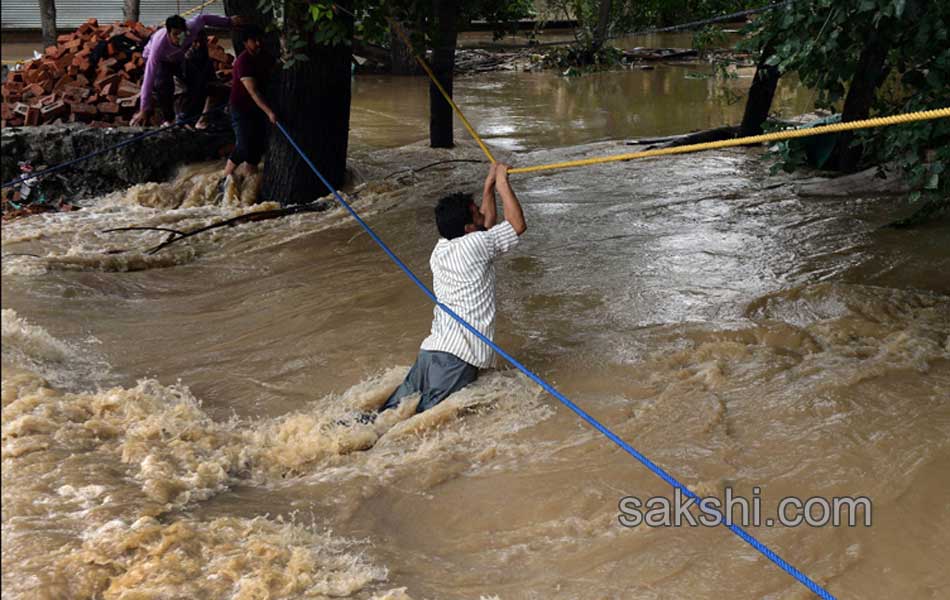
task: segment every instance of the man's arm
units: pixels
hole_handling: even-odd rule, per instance
[[[200,14],[193,17],[187,21],[188,32],[196,34],[206,27],[212,27],[225,29],[238,27],[246,20],[239,16],[230,17],[208,14]]]
[[[274,112],[269,106],[264,99],[257,88],[256,81],[253,77],[242,77],[240,80],[258,106],[267,116],[271,123],[276,123],[277,118]]]
[[[483,189],[483,195],[480,210],[484,218],[484,228],[489,229],[497,223],[497,214],[496,201],[494,191],[497,166],[498,163],[492,163],[489,169],[488,175],[486,177]]]
[[[160,53],[158,47],[153,47],[147,57],[142,84],[140,90],[139,98],[140,102],[140,109],[133,117],[130,122],[130,126],[137,126],[140,124],[147,124],[148,118],[151,112],[152,91],[154,86],[154,81],[160,58]]]
[[[508,180],[508,173],[509,165],[500,163],[496,165],[495,182],[495,187],[501,196],[502,200],[505,219],[509,222],[517,235],[522,235],[527,229],[523,213],[522,208]]]

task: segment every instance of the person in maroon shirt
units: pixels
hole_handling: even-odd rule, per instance
[[[276,123],[277,119],[276,115],[264,98],[264,92],[271,69],[272,62],[263,49],[264,31],[260,26],[250,25],[243,30],[245,48],[235,61],[232,68],[232,84],[229,102],[233,129],[235,136],[235,148],[228,160],[221,185],[222,194],[228,187],[228,178],[233,179],[237,168],[243,165],[248,175],[256,173],[258,165],[266,149],[268,129],[267,122]]]

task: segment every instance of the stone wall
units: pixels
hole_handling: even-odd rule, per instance
[[[168,180],[179,165],[224,157],[233,142],[233,134],[222,122],[214,132],[198,132],[175,128],[102,154],[42,178],[34,190],[52,199],[64,195],[68,202],[97,196],[143,182]],[[79,124],[2,129],[0,134],[2,181],[8,182],[22,175],[18,165],[19,161],[28,161],[35,169],[53,166],[83,155],[115,145],[143,133],[143,129],[126,127],[108,128],[92,128]]]

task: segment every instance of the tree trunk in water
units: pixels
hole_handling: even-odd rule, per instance
[[[601,49],[606,41],[608,32],[612,0],[600,0],[598,20],[594,34],[593,41],[593,50],[595,53]]]
[[[417,75],[422,74],[422,71],[413,55],[411,48],[405,44],[395,30],[395,26],[390,25],[390,50],[389,57],[391,65],[391,73],[394,75]],[[402,26],[403,31],[409,36],[410,32],[405,26]]]
[[[432,69],[438,80],[451,98],[453,94],[454,57],[457,38],[457,29],[456,22],[458,11],[457,0],[433,0],[434,27],[433,36]],[[434,148],[450,148],[454,146],[453,129],[453,112],[451,107],[434,85],[430,83],[429,89],[430,107],[430,146]]]
[[[39,0],[42,35],[44,47],[55,46],[57,42],[56,13],[55,0]]]
[[[123,16],[126,21],[133,21],[138,22],[140,18],[140,0],[124,0],[123,9]]]
[[[336,190],[343,186],[345,174],[349,126],[351,91],[351,45],[346,41],[333,46],[311,43],[306,49],[307,61],[299,61],[290,68],[280,70],[276,102],[274,108],[280,121],[304,152]],[[262,197],[285,205],[311,202],[329,192],[279,130],[271,131],[262,184]],[[353,20],[340,12],[335,18],[345,19],[352,40]],[[351,2],[340,2],[342,8],[351,9]]]
[[[877,88],[883,83],[888,70],[885,65],[888,49],[884,44],[880,36],[875,32],[863,49],[843,107],[841,122],[855,121],[868,118],[871,106],[875,98]],[[851,147],[854,136],[853,132],[841,132],[838,137],[834,152],[833,162],[839,171],[850,172],[856,170],[862,155],[861,146]]]
[[[774,43],[770,40],[764,47],[758,63],[752,84],[749,90],[740,132],[741,136],[759,135],[763,132],[762,125],[767,119],[781,73],[777,67],[769,65],[766,62],[774,52]]]

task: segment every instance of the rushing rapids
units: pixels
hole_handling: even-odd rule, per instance
[[[432,307],[340,209],[213,229],[150,254],[167,232],[103,232],[124,225],[188,230],[275,205],[253,203],[253,180],[218,199],[215,190],[221,163],[186,166],[173,180],[109,194],[82,211],[32,217],[6,224],[3,233],[3,580],[4,598],[435,598],[806,597],[801,587],[721,528],[623,528],[617,521],[619,499],[670,494],[667,487],[515,372],[501,365],[432,411],[413,416],[410,404],[370,425],[342,425],[354,412],[379,405],[401,378],[428,328]],[[866,496],[874,500],[872,527],[758,527],[753,533],[835,593],[856,598],[933,598],[950,585],[939,550],[946,548],[950,413],[950,224],[936,222],[911,233],[881,228],[908,208],[896,199],[857,194],[846,201],[797,194],[793,179],[769,178],[758,150],[734,151],[611,165],[513,180],[531,226],[519,248],[499,264],[499,343],[658,463],[705,496],[760,487],[767,511],[784,496]],[[348,192],[356,208],[424,280],[435,235],[431,203],[444,192],[479,189],[483,165],[453,162],[416,173],[405,169],[480,154],[471,144],[436,152],[423,144],[381,143],[361,129]],[[568,147],[506,156],[522,165],[605,153],[621,145],[593,137]],[[528,130],[532,145],[544,136],[540,115]]]

